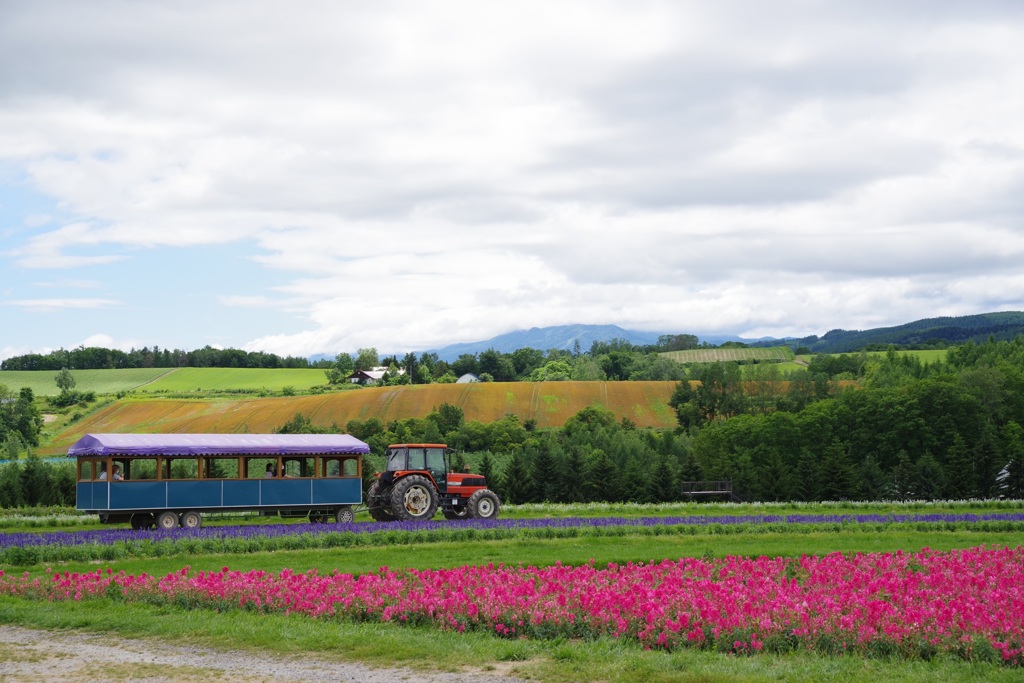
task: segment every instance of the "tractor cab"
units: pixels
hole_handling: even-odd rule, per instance
[[[439,491],[443,492],[447,489],[448,457],[448,447],[443,444],[396,444],[388,447],[385,474],[391,473],[389,480],[408,472],[420,472],[429,474]]]

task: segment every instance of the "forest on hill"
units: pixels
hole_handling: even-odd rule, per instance
[[[276,423],[268,432],[346,431],[371,444],[368,471],[382,468],[381,454],[388,443],[425,441],[449,443],[467,464],[486,475],[505,502],[671,501],[682,498],[684,481],[730,480],[737,495],[747,501],[1012,498],[1024,498],[1024,335],[1013,340],[970,343],[949,350],[944,360],[923,363],[916,355],[896,353],[817,356],[808,368],[784,382],[775,378],[745,379],[735,362],[694,365],[685,381],[649,383],[662,398],[645,398],[649,406],[660,405],[672,424],[644,425],[628,400],[609,410],[614,390],[648,383],[537,383],[538,392],[559,386],[571,392],[586,387],[599,391],[584,398],[586,405],[567,417],[569,402],[560,407],[564,421],[543,423],[536,417],[558,402],[541,394],[518,398],[491,392],[530,384],[501,384],[380,388],[348,392],[381,400],[356,416],[338,419],[306,402],[323,396],[285,398],[267,424]],[[133,410],[167,402],[167,415],[148,425],[154,431],[219,431],[241,406],[233,402],[211,403],[204,417],[191,412],[194,401],[150,401],[117,401],[67,432],[67,438],[89,431],[123,431],[146,424],[152,414],[131,424],[121,420]],[[417,416],[382,419],[385,404],[403,395],[419,405]],[[19,464],[0,468],[0,491],[18,492]],[[442,394],[415,397],[413,390],[464,390],[463,400],[440,401]],[[467,419],[467,415],[483,416],[472,397],[490,396],[495,414],[483,419]],[[507,407],[506,401],[540,409],[524,418]],[[54,496],[60,486],[35,488]],[[280,399],[257,399],[250,403],[276,402]],[[0,504],[17,504],[17,500],[0,499]]]
[[[897,326],[862,330],[831,330],[820,337],[812,336],[800,339],[786,339],[786,343],[807,353],[824,354],[848,353],[863,350],[884,350],[890,346],[903,349],[923,349],[946,348],[970,342],[980,344],[990,339],[1009,341],[1024,333],[1024,312],[1011,311],[954,317],[950,316],[924,319]],[[757,342],[756,345],[777,345],[778,339],[770,342]]]

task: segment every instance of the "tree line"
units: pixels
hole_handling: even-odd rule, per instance
[[[264,352],[251,352],[238,349],[218,349],[208,346],[190,351],[143,347],[126,351],[97,347],[80,347],[71,350],[61,349],[45,354],[28,354],[7,358],[0,365],[0,370],[24,371],[47,370],[58,371],[65,368],[73,370],[100,369],[201,367],[236,368],[305,368],[328,367],[332,364],[327,361],[316,363],[302,357],[282,356]]]
[[[436,352],[410,353],[382,357],[375,348],[361,348],[355,354],[339,353],[326,372],[329,384],[343,384],[355,371],[381,367],[388,369],[381,383],[392,385],[407,384],[452,383],[465,374],[474,374],[482,381],[510,382],[517,381],[583,381],[678,380],[685,376],[685,366],[661,355],[665,351],[684,350],[711,346],[699,343],[695,334],[661,335],[655,345],[636,345],[622,339],[593,342],[589,350],[583,351],[577,342],[573,349],[550,349],[546,351],[526,347],[507,353],[491,349],[478,353],[463,353],[453,361],[442,360]]]

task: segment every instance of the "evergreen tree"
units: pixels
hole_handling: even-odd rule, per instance
[[[585,459],[579,447],[570,447],[560,460],[560,470],[561,474],[556,492],[556,501],[562,503],[578,503],[587,500],[581,482],[584,477]]]
[[[997,482],[997,478],[1005,462],[1001,453],[1000,439],[995,435],[994,427],[983,430],[979,443],[975,447],[974,452],[975,488],[974,486],[975,495],[980,498],[992,498],[999,494]]]
[[[974,465],[973,458],[964,440],[958,432],[954,437],[953,442],[947,451],[945,468],[947,488],[944,496],[953,499],[966,499],[974,496],[976,490]]]
[[[798,459],[797,472],[798,484],[796,488],[796,494],[801,501],[817,501],[822,500],[820,484],[820,467],[818,457],[810,448],[802,448]]]
[[[704,479],[704,475],[702,469],[697,461],[696,457],[691,453],[687,452],[682,458],[680,464],[679,477],[679,481],[700,481]]]
[[[648,497],[650,501],[657,503],[670,502],[679,499],[677,479],[674,475],[671,458],[667,453],[659,453],[648,484]]]
[[[902,500],[911,500],[917,497],[915,484],[916,476],[915,469],[908,453],[904,450],[900,450],[897,454],[897,463],[893,473],[893,486],[896,496]]]
[[[834,440],[826,450],[821,463],[820,474],[821,485],[819,495],[822,500],[848,500],[856,497],[855,474],[845,447],[839,440]]]
[[[869,454],[862,462],[859,469],[859,497],[863,500],[879,500],[891,497],[893,491],[890,481],[883,471],[877,459],[873,454]]]
[[[946,488],[945,476],[942,467],[930,452],[926,453],[919,459],[914,468],[915,486],[918,497],[927,500],[941,499],[944,495]]]
[[[629,502],[643,503],[652,502],[649,493],[649,475],[643,461],[637,455],[633,455],[627,461],[625,467],[622,471],[622,494],[623,500]]]
[[[33,455],[26,459],[20,473],[21,487],[24,497],[25,504],[30,506],[45,505],[51,505],[56,503],[55,489],[51,475],[50,468],[37,456]]]
[[[766,456],[764,464],[758,469],[759,476],[756,488],[758,499],[764,501],[787,501],[792,500],[797,496],[798,485],[791,468],[784,460],[780,453],[773,451]]]
[[[530,493],[530,469],[522,450],[515,450],[501,478],[500,496],[503,501],[510,504],[521,504],[529,501]]]
[[[450,457],[450,467],[453,472],[467,472],[467,463],[461,451],[455,450]]]
[[[494,463],[492,458],[490,452],[485,452],[480,463],[480,473],[485,479],[489,488],[493,489],[498,486],[497,476],[496,478]]]
[[[1010,422],[1001,429],[1002,450],[1003,456],[1007,463],[1004,469],[1004,475],[1001,482],[1000,493],[1008,498],[1019,499],[1024,498],[1024,430],[1017,422]]]
[[[586,502],[622,502],[622,474],[605,451],[597,448],[587,457],[584,470],[584,477],[581,483],[585,494]]]
[[[548,449],[543,446],[538,449],[534,449],[530,471],[530,499],[535,502],[553,502],[557,497],[558,477],[558,469],[557,464]]]
[[[0,507],[5,508],[23,507],[26,503],[21,476],[21,464],[18,462],[12,462],[8,464],[0,465]]]

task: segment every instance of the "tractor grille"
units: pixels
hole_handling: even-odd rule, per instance
[[[461,485],[466,486],[477,486],[482,487],[486,486],[486,479],[483,477],[464,477]]]

